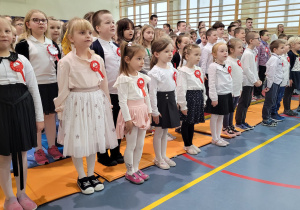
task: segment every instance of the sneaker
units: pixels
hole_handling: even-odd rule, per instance
[[[139,169],[136,173],[137,175],[145,181],[147,181],[150,177],[150,176],[144,173],[140,170]]]
[[[173,140],[177,138],[169,133],[167,133],[167,136],[171,138]]]
[[[254,127],[249,125],[249,124],[245,122],[244,125],[246,126],[251,130],[255,129],[254,128]]]
[[[232,126],[231,124],[230,129],[237,135],[235,136],[240,136],[241,134],[241,132],[237,130],[236,129],[233,124]]]
[[[179,127],[174,130],[176,131],[174,132],[181,133],[181,127]]]
[[[18,201],[16,197],[13,197],[8,200],[5,200],[4,205],[4,209],[7,210],[23,210],[23,208]]]
[[[191,146],[187,146],[189,147],[184,147],[184,150],[189,154],[193,155],[197,155],[199,153]]]
[[[296,116],[299,114],[291,110],[284,110],[284,114],[290,116]]]
[[[265,126],[274,127],[278,126],[276,125],[278,124],[274,121],[270,119],[266,120],[263,120],[261,124]]]
[[[257,100],[256,96],[252,96],[251,102],[253,102],[257,101]]]
[[[227,127],[222,129],[222,134],[229,136],[231,138],[237,137],[236,136],[236,134],[231,130],[229,126]]]
[[[285,118],[285,117],[280,116],[277,112],[276,114],[272,115],[271,114],[271,118],[277,122],[281,122],[286,119]]]
[[[94,189],[91,183],[90,182],[88,177],[83,177],[85,178],[79,179],[78,177],[77,184],[83,194],[93,194],[95,190]]]
[[[200,153],[201,152],[200,148],[199,148],[194,145],[190,145],[198,152],[196,153]]]
[[[144,183],[144,180],[139,176],[135,173],[134,173],[131,175],[127,174],[127,173],[126,171],[125,177],[127,180],[134,184],[140,184]]]
[[[23,208],[23,209],[28,210],[32,210],[37,209],[37,204],[33,201],[24,193],[22,193],[17,199],[19,203]]]
[[[104,189],[104,185],[93,175],[89,177],[88,176],[89,181],[94,189],[94,191],[98,191],[97,192],[102,190]]]
[[[43,149],[40,149],[34,152],[34,158],[37,164],[40,165],[44,165],[49,163],[49,161],[46,156],[45,151],[44,153]]]
[[[300,112],[300,105],[299,105],[296,111],[299,112]]]
[[[155,165],[162,169],[166,170],[170,169],[170,166],[164,161],[166,160],[161,159],[163,160],[159,161],[155,159],[154,162]]]
[[[48,148],[48,153],[54,160],[58,160],[63,158],[63,156],[55,145],[54,145],[50,148]]]
[[[226,142],[222,141],[221,139],[217,140],[212,140],[212,144],[222,147],[226,147],[227,146]]]
[[[249,128],[243,124],[239,124],[241,125],[236,124],[236,128],[237,127],[241,129],[247,131],[251,129]]]
[[[170,158],[166,157],[165,159],[164,157],[164,161],[171,167],[175,167],[176,165],[176,163],[172,160]]]
[[[220,136],[219,140],[223,141],[225,144],[229,145],[230,143],[222,138]]]

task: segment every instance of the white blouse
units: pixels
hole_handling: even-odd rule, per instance
[[[236,58],[232,58],[231,56],[228,56],[227,60],[224,62],[229,66],[231,66],[232,70],[231,74],[232,76],[232,83],[233,93],[233,97],[237,97],[241,95],[242,88],[243,76],[243,70],[241,66],[240,67],[239,64],[241,65],[241,61],[240,60]]]
[[[211,63],[213,63],[212,49],[214,45],[215,44],[212,44],[208,42],[203,49],[202,54],[200,59],[201,69],[206,73],[204,74],[208,74],[208,68]]]
[[[134,100],[145,99],[146,104],[148,108],[148,113],[151,113],[152,111],[151,107],[150,100],[148,93],[147,85],[151,79],[147,75],[140,73],[136,76],[129,75],[129,76],[122,74],[118,77],[113,87],[118,89],[118,96],[120,108],[125,122],[131,120],[129,109],[127,105],[127,101],[130,100]],[[146,97],[144,97],[142,90],[138,87],[137,83],[139,78],[145,79],[144,80],[144,90],[146,94]]]
[[[287,86],[289,85],[289,81],[290,65],[290,61],[287,54],[280,56],[282,61],[283,61],[283,71],[284,77],[282,82],[280,86],[283,87]]]
[[[175,81],[173,77],[174,76],[174,72],[178,73],[178,71],[174,68],[173,68],[172,64],[168,64],[168,68],[164,69],[159,67],[155,65],[149,72],[148,74],[151,78],[151,80],[149,84],[149,92],[152,110],[152,114],[153,116],[157,116],[160,114],[158,110],[157,103],[157,92],[166,92],[175,91],[176,89],[176,85]]]
[[[225,64],[225,68],[221,65],[216,63],[211,63],[213,64],[210,64],[208,73],[209,73],[208,81],[209,85],[209,96],[212,101],[218,101],[218,95],[225,95],[231,93],[232,93],[232,78],[228,70],[229,66]]]
[[[257,61],[259,59],[255,59],[257,55],[256,50],[251,50],[250,48],[246,48],[243,54],[241,59],[243,70],[243,86],[253,86],[259,79],[258,75],[258,71],[257,66],[258,66]]]
[[[24,82],[22,75],[12,70],[10,66],[10,61],[7,59],[3,59],[0,65],[0,85],[6,85],[11,84],[22,83],[26,85],[33,99],[36,116],[36,122],[40,122],[44,121],[44,118],[42,105],[38,87],[36,77],[32,67],[30,63],[27,58],[22,55],[18,54],[18,61],[19,61],[23,64],[24,68],[23,67],[23,72],[26,82]]]
[[[201,90],[203,91],[204,103],[205,106],[207,98],[205,91],[206,92],[205,86],[204,83],[205,76],[200,67],[195,66],[192,69],[185,66],[184,66],[178,69],[178,77],[176,90],[177,96],[177,102],[180,106],[182,111],[187,109],[187,107],[186,94],[187,90]],[[196,76],[194,71],[199,70],[201,75],[200,76],[201,80],[197,77]]]

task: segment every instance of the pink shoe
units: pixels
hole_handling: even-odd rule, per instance
[[[20,204],[23,208],[25,210],[33,210],[37,209],[37,207],[36,203],[31,200],[25,193],[22,193],[18,198],[18,200]]]
[[[144,173],[140,170],[139,170],[135,173],[144,180],[147,181],[150,177],[150,176]]]
[[[58,160],[63,158],[63,155],[59,152],[58,148],[54,145],[50,148],[48,148],[48,153],[54,160]]]
[[[125,176],[126,179],[132,183],[137,184],[141,184],[145,181],[135,173],[134,173],[131,175],[130,175],[126,173]]]
[[[49,163],[49,161],[46,156],[45,151],[44,153],[43,149],[40,149],[35,152],[34,153],[34,158],[37,164],[40,165],[44,165]]]
[[[19,203],[16,197],[13,197],[8,200],[5,200],[4,206],[4,210],[23,210],[23,208]]]

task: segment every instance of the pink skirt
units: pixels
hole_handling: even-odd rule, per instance
[[[131,119],[134,125],[135,126],[141,129],[147,130],[150,126],[150,119],[148,115],[148,108],[146,104],[144,99],[139,99],[141,100],[128,100],[127,103],[129,110],[129,114],[130,112]],[[120,139],[124,138],[125,132],[125,123],[121,110],[120,111],[118,116],[116,128],[117,138]]]

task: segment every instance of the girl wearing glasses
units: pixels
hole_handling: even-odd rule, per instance
[[[16,52],[25,56],[30,62],[33,67],[37,80],[42,102],[45,122],[45,130],[48,143],[48,154],[55,160],[61,159],[63,156],[55,145],[56,131],[55,112],[55,108],[53,100],[58,94],[57,78],[56,74],[57,62],[61,56],[57,44],[46,37],[48,22],[46,14],[44,12],[37,10],[32,10],[27,13],[24,21],[25,23],[25,31],[19,38],[20,42],[16,46]],[[34,157],[38,165],[43,165],[49,162],[42,148],[41,139],[41,132],[37,132],[37,145]]]

